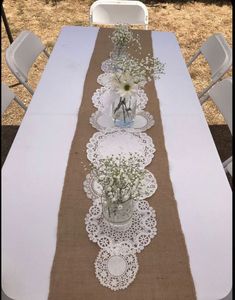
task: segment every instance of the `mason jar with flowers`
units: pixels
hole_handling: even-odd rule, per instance
[[[164,74],[164,64],[159,61],[158,58],[154,58],[149,54],[144,58],[138,59],[128,55],[124,57],[119,57],[115,62],[115,72],[113,72],[111,82],[111,89],[113,89],[114,94],[112,106],[112,115],[115,126],[122,127],[130,127],[133,125],[138,105],[137,101],[139,97],[138,96],[138,90],[143,88],[146,83],[154,79],[160,79],[160,74]]]
[[[100,160],[98,166],[93,168],[93,170],[98,182],[102,188],[102,209],[104,218],[113,225],[126,225],[132,218],[134,206],[134,201],[138,201],[143,185],[143,179],[146,171],[142,168],[144,158],[136,154],[130,154],[128,158],[124,157],[120,155],[116,156],[111,156]]]
[[[112,115],[115,126],[122,127],[131,127],[134,121],[136,113],[137,104],[136,99],[136,95],[138,91],[138,86],[133,80],[131,76],[126,72],[118,72],[113,74],[112,86],[113,90]]]
[[[128,48],[134,48],[136,51],[141,50],[141,45],[139,39],[139,35],[130,29],[128,24],[117,24],[115,29],[112,33],[110,37],[114,47],[112,52],[110,54],[111,58],[114,60],[122,56],[127,54]]]
[[[109,73],[114,71],[116,70],[115,66],[115,62],[118,58],[126,56],[128,52],[129,48],[135,49],[136,53],[137,52],[141,50],[141,46],[138,33],[137,33],[130,29],[129,25],[127,24],[117,24],[111,35],[109,36],[113,45],[113,49],[110,53],[110,58],[106,60],[102,63],[102,70]]]

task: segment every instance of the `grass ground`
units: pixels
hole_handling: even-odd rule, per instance
[[[223,1],[158,1],[154,4],[148,5],[149,17],[149,29],[160,31],[170,31],[175,32],[181,48],[183,56],[187,62],[194,53],[207,38],[214,33],[218,32],[222,33],[230,45],[232,45],[232,5]],[[92,1],[84,0],[62,0],[53,5],[53,1],[39,0],[5,0],[3,5],[14,38],[23,30],[27,29],[32,31],[40,37],[44,43],[51,51],[59,34],[60,30],[63,25],[78,25],[89,26],[89,8]],[[209,71],[202,58],[189,69],[197,92],[198,92],[209,83]],[[19,125],[25,113],[16,104],[12,103],[5,113],[2,119],[2,125]],[[5,51],[9,44],[3,23],[2,25],[2,81],[10,85],[16,82],[14,77],[7,68],[5,61]],[[206,102],[203,107],[206,117],[209,124],[224,124],[224,120],[211,100]],[[37,85],[46,62],[46,60],[43,56],[38,59],[29,76],[30,80],[29,83],[35,88]],[[23,87],[19,86],[14,88],[14,92],[24,101],[26,105],[30,102],[31,96]],[[231,75],[231,71],[226,76]]]

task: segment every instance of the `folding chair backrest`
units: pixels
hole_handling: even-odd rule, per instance
[[[223,80],[216,83],[209,91],[209,95],[220,111],[224,117],[227,123],[231,133],[232,135],[232,78],[227,78]]]
[[[116,24],[138,24],[147,26],[148,22],[148,11],[146,7],[142,2],[138,1],[129,1],[121,0],[117,1],[113,0],[114,1],[108,0],[98,0],[93,3],[90,8],[90,23],[115,25]]]
[[[1,84],[1,115],[3,115],[6,109],[14,98],[15,96],[14,94],[6,84],[2,83]]]
[[[211,71],[212,81],[217,81],[220,77],[224,75],[227,70],[231,67],[232,63],[232,50],[231,48],[225,39],[222,34],[218,33],[209,37],[203,44],[200,49],[201,53],[203,54],[207,61],[210,67]]]
[[[20,81],[27,82],[28,80],[28,73],[33,64],[39,55],[45,48],[40,39],[30,31],[23,31],[6,50],[6,61],[8,66],[12,72]]]

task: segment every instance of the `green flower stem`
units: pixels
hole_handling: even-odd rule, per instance
[[[124,122],[126,122],[125,117],[125,108],[122,102],[122,108],[123,112]]]
[[[120,100],[117,106],[114,111],[115,114],[120,108],[122,104],[122,100],[121,99],[123,98],[120,97]]]
[[[125,98],[121,97],[120,96],[120,100],[117,106],[114,110],[114,114],[115,113],[121,108],[122,108],[124,120],[125,123],[126,121],[126,113],[129,118],[129,111],[131,111],[131,110],[130,106],[129,108],[127,108],[125,100]]]

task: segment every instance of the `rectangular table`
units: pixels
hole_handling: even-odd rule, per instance
[[[82,96],[85,77],[99,28],[67,26],[62,29],[22,123],[2,170],[2,276],[2,288],[9,297],[18,300],[40,300],[47,299],[49,289],[50,275],[56,244],[57,220],[68,156],[77,121],[77,116]],[[223,299],[232,288],[232,193],[186,66],[174,33],[166,32],[152,32],[153,54],[166,64],[165,74],[156,84],[160,105],[166,146],[170,169],[170,174],[190,261],[190,266],[198,299],[203,300]]]

